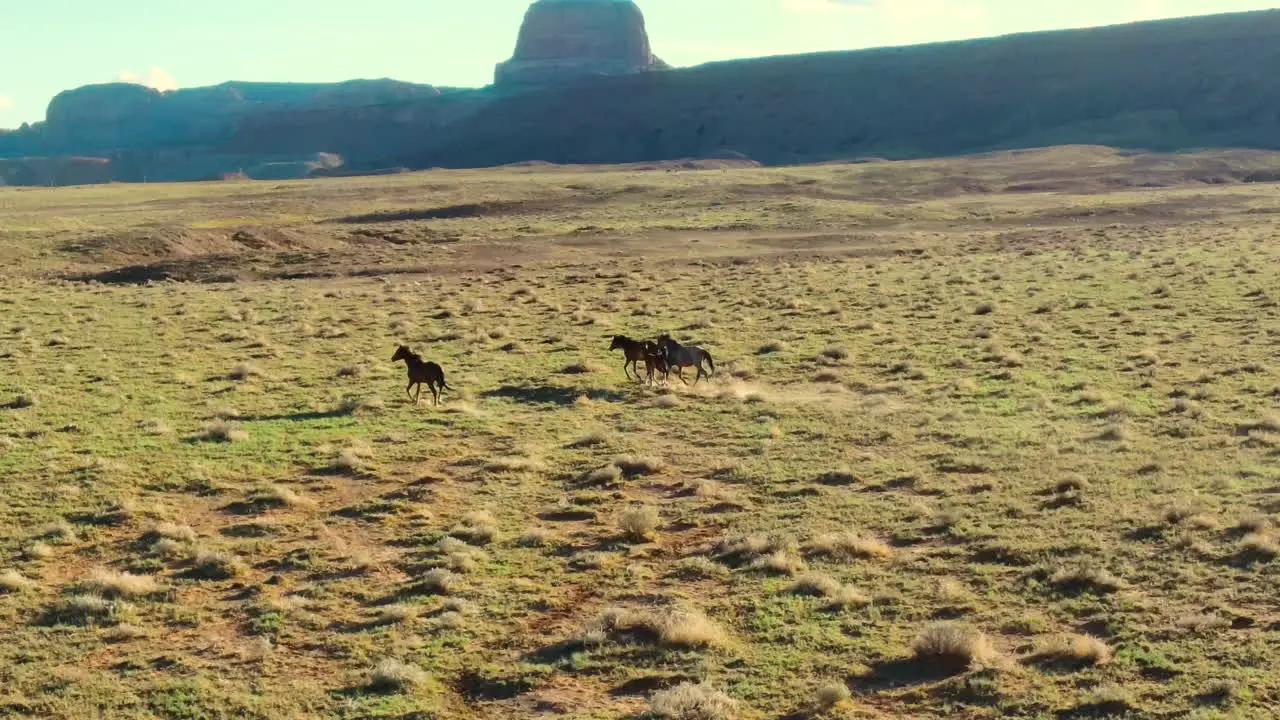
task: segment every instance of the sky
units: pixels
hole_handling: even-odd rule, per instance
[[[178,0],[0,0],[0,25],[4,36],[0,62],[0,128],[42,119],[49,100],[59,91],[87,84],[118,81],[138,82],[162,89],[211,85],[227,81],[331,81],[381,77],[447,86],[477,87],[489,84],[495,64],[510,57],[527,0]],[[1280,7],[1280,0],[636,0],[644,12],[655,53],[676,67],[746,57],[912,44],[1041,30],[1104,25],[1152,19]]]

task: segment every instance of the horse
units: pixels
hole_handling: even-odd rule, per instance
[[[621,349],[624,355],[624,373],[629,380],[633,378],[628,368],[635,369],[635,379],[637,383],[641,381],[638,369],[638,362],[645,361],[647,370],[650,368],[649,356],[646,348],[647,342],[634,340],[624,335],[614,335],[609,351]],[[652,371],[649,376],[652,377]]]
[[[670,368],[675,370],[679,378],[687,385],[688,383],[683,374],[683,368],[688,367],[696,367],[697,373],[694,385],[704,376],[710,379],[715,374],[715,365],[710,353],[704,349],[694,346],[683,346],[664,333],[658,337],[657,342],[663,353],[665,361]],[[701,363],[705,359],[710,368],[710,372],[706,372]]]
[[[443,369],[435,362],[425,361],[417,354],[411,351],[409,347],[400,345],[393,356],[392,362],[404,361],[407,369],[409,382],[406,388],[406,393],[416,405],[420,403],[421,389],[422,383],[426,384],[432,393],[434,405],[439,405],[440,393],[445,389],[453,390],[446,383]],[[417,385],[417,393],[416,397],[411,391]]]
[[[664,383],[669,382],[670,367],[662,350],[657,343],[650,341],[644,341],[643,344],[645,356],[645,361],[649,384],[652,385],[656,373],[661,373],[664,379]]]

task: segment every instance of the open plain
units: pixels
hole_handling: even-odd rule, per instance
[[[756,168],[723,160],[598,168],[540,165],[292,182],[0,189],[0,716],[75,718],[786,718],[1258,718],[1280,709],[1280,530],[1280,184],[1280,154],[1239,151],[1164,156],[1069,147],[941,160]],[[655,388],[626,380],[609,337],[664,332],[712,351],[718,371],[711,382]],[[404,368],[389,361],[400,342],[443,366],[451,387],[439,408],[406,400]]]

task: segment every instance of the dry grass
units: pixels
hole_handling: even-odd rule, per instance
[[[551,546],[556,543],[556,534],[545,528],[532,528],[527,530],[517,538],[516,544],[521,547],[539,548]]]
[[[624,455],[614,459],[612,464],[627,478],[639,476],[661,473],[665,466],[664,461],[658,458],[632,455]]]
[[[51,558],[55,553],[51,546],[43,542],[32,542],[24,549],[24,557],[30,560],[43,560]]]
[[[419,611],[417,607],[411,605],[401,604],[391,604],[383,607],[379,609],[374,619],[374,622],[381,625],[389,625],[410,623],[417,619]]]
[[[680,398],[673,394],[660,394],[651,401],[652,406],[659,409],[673,409],[679,407],[681,404]]]
[[[976,628],[962,623],[944,622],[929,625],[917,636],[912,646],[915,659],[919,662],[938,667],[944,671],[953,672],[966,669],[987,668],[995,666],[1000,661],[1000,655],[985,634]]]
[[[1272,529],[1272,523],[1269,518],[1260,513],[1250,513],[1241,517],[1236,525],[1237,531],[1247,534],[1261,534],[1266,533]]]
[[[361,413],[375,412],[384,410],[386,405],[382,398],[376,397],[346,397],[335,407],[335,413],[343,415],[357,415]]]
[[[756,533],[747,535],[732,535],[718,542],[710,551],[720,561],[733,565],[743,565],[764,556],[780,553],[793,553],[797,547],[793,539],[782,536]]]
[[[78,594],[61,599],[48,609],[42,621],[47,625],[97,626],[113,626],[132,618],[134,611],[133,605],[117,600],[113,600],[92,594]]]
[[[629,638],[673,648],[701,649],[725,646],[729,638],[723,629],[699,610],[688,608],[675,608],[653,611],[637,611],[621,608],[609,608],[603,612],[585,628],[580,638],[584,644],[599,644],[611,639],[618,640]]]
[[[522,473],[535,472],[545,469],[545,465],[539,460],[534,458],[514,456],[496,458],[489,460],[485,466],[490,472],[501,473]]]
[[[246,362],[241,362],[234,366],[232,370],[228,373],[228,378],[239,381],[243,381],[255,378],[265,377],[263,371],[253,364]]]
[[[843,682],[832,681],[821,684],[814,694],[814,706],[817,712],[821,713],[826,712],[851,699],[851,693],[847,685]]]
[[[1104,641],[1092,636],[1066,633],[1057,635],[1038,641],[1034,650],[1027,660],[1033,663],[1046,663],[1066,665],[1105,665],[1111,661],[1112,651]]]
[[[826,557],[841,560],[864,559],[890,560],[893,556],[893,550],[888,544],[878,539],[861,536],[850,532],[833,532],[814,537],[805,547],[806,553],[811,556]]]
[[[768,554],[759,556],[748,565],[751,570],[768,574],[781,575],[791,575],[804,571],[807,567],[802,559],[786,550],[779,550]]]
[[[135,575],[125,572],[120,572],[104,569],[100,569],[93,572],[83,586],[87,592],[94,593],[108,599],[123,598],[141,598],[155,595],[164,591],[154,577],[142,575]]]
[[[1090,592],[1097,594],[1105,594],[1115,592],[1123,588],[1123,581],[1104,568],[1091,565],[1058,568],[1049,578],[1049,583],[1061,592],[1071,593]]]
[[[191,571],[193,576],[209,580],[224,580],[234,578],[243,574],[248,569],[246,563],[236,555],[224,551],[210,550],[200,550],[196,554]]]
[[[1102,716],[1106,717],[1123,716],[1136,709],[1131,692],[1124,687],[1114,683],[1107,683],[1087,693],[1081,705],[1077,710],[1077,714],[1084,716]]]
[[[737,702],[724,693],[707,684],[692,684],[687,682],[670,689],[658,691],[649,700],[649,710],[655,717],[670,720],[733,720],[739,717],[739,707]]]
[[[730,571],[723,566],[705,557],[698,556],[684,558],[678,562],[672,572],[676,576],[686,580],[715,579],[724,579],[730,576]]]
[[[604,372],[604,370],[599,364],[588,361],[580,361],[563,366],[560,370],[560,374],[573,375],[591,374]]]
[[[617,520],[617,525],[627,539],[633,542],[648,542],[654,538],[661,519],[657,509],[651,506],[635,506],[624,511]]]
[[[367,460],[359,453],[352,449],[348,448],[340,451],[333,461],[331,467],[334,472],[345,474],[357,474],[363,472],[367,466]]]
[[[849,586],[844,586],[828,597],[826,605],[827,609],[835,611],[847,609],[855,609],[867,607],[872,604],[873,600],[857,589]]]
[[[580,480],[584,485],[604,487],[610,487],[619,483],[622,479],[623,475],[621,469],[614,465],[609,465],[604,467],[589,471],[581,476]]]
[[[20,593],[34,588],[38,585],[36,582],[27,578],[17,571],[11,569],[0,572],[0,592],[7,593]]]
[[[656,629],[660,643],[666,646],[680,648],[703,648],[724,646],[727,641],[727,635],[719,626],[700,611],[692,609],[676,609],[657,615]]]
[[[448,594],[456,590],[460,584],[456,575],[448,570],[438,568],[429,571],[424,576],[421,583],[424,590],[438,594]]]
[[[206,424],[200,432],[192,437],[198,441],[230,443],[245,441],[249,439],[248,433],[235,424],[225,421],[215,421]]]
[[[372,690],[378,692],[405,692],[410,691],[426,682],[428,678],[427,673],[418,666],[389,658],[381,661],[369,671],[368,687]]]
[[[1239,545],[1238,557],[1245,562],[1270,562],[1280,556],[1280,545],[1275,538],[1263,533],[1250,533],[1242,538]]]
[[[67,521],[60,519],[37,528],[32,537],[36,539],[48,541],[55,541],[61,543],[68,543],[75,542],[78,538],[76,531]]]
[[[1099,715],[1081,697],[1100,680],[1126,686],[1144,706],[1130,715],[1214,714],[1203,692],[1218,677],[1248,682],[1228,709],[1242,717],[1267,717],[1277,686],[1264,671],[1280,657],[1270,640],[1277,510],[1275,321],[1280,249],[1273,241],[1276,198],[1266,183],[1183,184],[1160,168],[1189,161],[1076,148],[931,162],[680,171],[521,167],[298,182],[0,189],[0,241],[0,463],[4,564],[37,584],[0,600],[8,650],[3,699],[28,714],[75,714],[82,705],[118,717],[524,717],[542,707],[592,718],[634,716],[656,688],[706,679],[743,701],[742,716],[769,718],[815,713],[818,682],[845,679],[868,694],[820,716]],[[707,325],[690,336],[722,362],[714,381],[655,389],[624,379],[606,337]],[[964,618],[1022,663],[937,683],[911,684],[910,640],[930,621]],[[104,269],[119,263],[230,275],[338,273],[342,278],[136,285],[68,283],[57,276]],[[248,223],[269,225],[304,247],[179,260],[144,255],[165,236],[222,241]],[[155,578],[164,594],[99,599],[57,631],[40,626],[97,566]],[[442,410],[405,403],[403,367],[388,360],[400,337],[441,363],[458,389]],[[369,668],[386,656],[417,664],[430,675],[422,691],[390,696],[366,692]],[[474,217],[362,224],[315,222],[363,214],[456,206],[488,208]],[[661,510],[659,542],[626,544],[615,521],[636,506]],[[613,604],[640,616],[561,648],[566,628]],[[205,420],[242,425],[240,442],[190,442]],[[1113,662],[1095,668],[1105,652],[1053,637],[1059,632],[1096,632],[1116,649]],[[673,607],[695,607],[722,632],[671,619]],[[226,371],[242,360],[262,367],[265,378],[228,382]],[[1210,153],[1187,174],[1230,165],[1238,178],[1240,159]],[[345,447],[369,465],[357,474],[330,470]],[[240,557],[237,570],[209,572],[210,548]],[[1073,570],[1077,564],[1104,567],[1132,584],[1107,596],[1116,578]],[[1006,191],[1028,176],[1064,192]],[[288,692],[260,697],[261,678],[287,678]],[[88,258],[76,246],[129,241]],[[597,374],[558,374],[577,362],[606,368]],[[31,410],[11,407],[17,392],[39,400]],[[763,356],[754,351],[778,339],[788,347]],[[66,517],[43,539],[33,528]],[[259,490],[288,487],[304,501]],[[1096,440],[1113,423],[1124,437]],[[490,310],[464,317],[467,300]]]
[[[292,489],[284,486],[274,485],[255,495],[254,499],[256,503],[270,506],[300,509],[315,508],[315,502],[302,496]]]
[[[490,512],[482,510],[468,512],[461,519],[459,523],[449,532],[454,536],[475,544],[487,544],[493,542],[499,534],[500,530],[497,520]]]
[[[584,448],[604,446],[614,443],[614,437],[609,431],[602,429],[597,429],[580,436],[568,444],[568,447],[575,448]]]
[[[170,522],[160,522],[151,526],[145,533],[145,537],[153,542],[163,539],[167,539],[180,543],[194,543],[197,539],[197,534],[190,526]]]
[[[808,573],[798,577],[786,587],[784,591],[790,594],[819,597],[834,597],[841,591],[842,587],[838,581],[830,576],[822,573]]]

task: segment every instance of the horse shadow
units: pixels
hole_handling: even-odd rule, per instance
[[[619,392],[595,388],[584,390],[576,388],[543,385],[539,386],[525,386],[505,385],[499,388],[480,393],[481,398],[494,398],[508,400],[523,404],[568,406],[574,404],[582,395],[595,401],[619,402],[625,399],[625,395]]]

